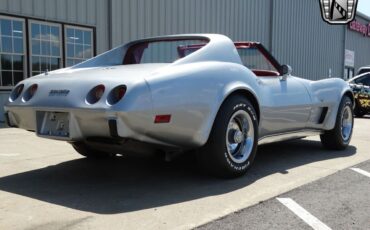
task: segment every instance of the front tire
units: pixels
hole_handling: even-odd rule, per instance
[[[353,104],[350,98],[346,96],[344,96],[341,102],[339,107],[335,125],[334,129],[327,131],[323,134],[320,137],[322,143],[325,148],[333,150],[343,150],[348,147],[352,136],[354,120],[353,108]]]
[[[211,174],[219,177],[228,178],[238,177],[244,175],[250,167],[256,155],[258,139],[258,123],[256,113],[254,108],[248,99],[239,95],[235,95],[226,100],[221,107],[217,115],[208,141],[201,151],[198,155],[198,161],[201,167]]]

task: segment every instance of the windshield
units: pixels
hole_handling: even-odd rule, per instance
[[[247,48],[239,48],[237,49],[240,56],[243,64],[247,67],[252,70],[260,70],[273,71],[277,71],[277,70],[261,52],[255,47],[249,47]]]

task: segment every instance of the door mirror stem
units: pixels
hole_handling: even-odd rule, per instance
[[[290,76],[292,72],[293,71],[291,66],[287,65],[282,65],[280,68],[280,75],[281,73],[280,80],[282,81],[286,81],[288,76]]]

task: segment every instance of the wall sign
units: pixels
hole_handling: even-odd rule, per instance
[[[350,67],[354,67],[355,65],[355,52],[350,50],[347,50],[346,48],[345,53],[345,66]]]
[[[370,23],[367,25],[361,23],[355,20],[351,22],[348,27],[349,27],[350,30],[361,33],[362,34],[365,36],[370,37]]]

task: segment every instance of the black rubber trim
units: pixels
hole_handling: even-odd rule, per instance
[[[12,128],[16,128],[19,126],[13,125],[11,124],[10,121],[8,112],[6,112],[4,113],[5,121],[8,127]]]
[[[108,121],[109,129],[111,137],[117,138],[119,137],[117,129],[117,121],[113,119],[112,119]]]

